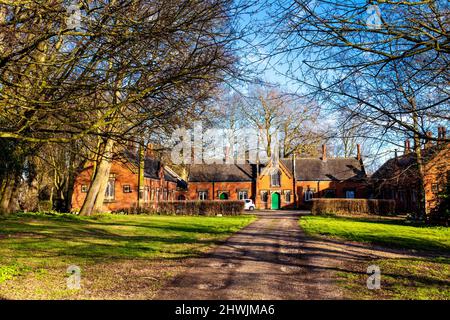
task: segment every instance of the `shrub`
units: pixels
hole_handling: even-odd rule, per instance
[[[321,198],[321,199],[312,199],[312,207],[311,211],[313,215],[332,214],[361,214],[384,215],[391,215],[395,214],[395,200],[362,199],[327,199]]]
[[[220,214],[223,215],[237,215],[242,214],[244,207],[244,202],[242,201],[225,200],[207,201],[186,201],[164,201],[160,202],[155,205],[152,204],[138,208],[135,206],[114,211],[113,213],[120,214],[151,214],[174,215],[199,215],[212,216]]]
[[[51,211],[53,208],[53,203],[51,201],[47,200],[43,200],[39,201],[39,202],[37,210],[25,210],[28,211]]]
[[[447,173],[445,185],[442,191],[438,195],[439,202],[437,207],[431,214],[430,218],[430,222],[435,223],[442,224],[449,227],[450,217],[450,171]]]
[[[244,207],[244,201],[224,200],[217,200],[215,201],[169,201],[159,202],[157,205],[156,212],[159,214],[191,215],[200,215],[211,216],[220,214],[223,215],[237,215],[242,214]]]

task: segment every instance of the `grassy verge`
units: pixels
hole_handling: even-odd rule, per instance
[[[179,259],[196,256],[218,242],[226,238],[251,222],[255,218],[250,216],[214,217],[103,215],[92,217],[81,217],[70,215],[19,214],[0,220],[0,299],[29,298],[40,299],[103,298],[149,298],[163,281],[180,270]],[[67,268],[72,265],[80,266],[82,290],[68,290],[66,284],[68,276]]]
[[[354,270],[337,272],[338,282],[344,291],[344,296],[353,299],[399,299],[404,300],[411,299],[420,300],[424,299],[429,300],[450,300],[450,259],[446,258],[418,258],[416,259],[378,259],[367,262],[364,266],[361,265],[349,267]],[[380,267],[381,275],[380,289],[370,290],[367,287],[368,273],[363,269],[369,265],[376,265]]]
[[[314,235],[323,235],[335,238],[347,239],[353,241],[377,244],[390,247],[419,250],[434,251],[450,251],[450,228],[443,227],[415,226],[408,225],[405,221],[396,219],[368,218],[359,218],[335,216],[305,216],[300,219],[300,224],[307,234]]]
[[[354,263],[345,266],[345,271],[337,271],[338,283],[344,292],[344,296],[351,299],[450,299],[450,229],[442,227],[412,226],[401,220],[393,219],[362,217],[319,216],[305,216],[300,219],[300,224],[307,234],[314,236],[328,237],[336,239],[343,239],[357,242],[368,243],[394,248],[423,251],[428,252],[430,257],[375,259],[369,261]],[[381,290],[368,290],[366,282],[368,278],[367,269],[368,265],[376,265],[380,267],[381,275]]]

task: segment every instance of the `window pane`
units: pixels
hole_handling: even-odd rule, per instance
[[[271,175],[271,185],[274,186],[279,186],[280,184],[280,173],[278,172],[276,172]]]
[[[114,199],[114,187],[115,185],[114,180],[109,180],[106,189],[105,194],[105,198],[108,199]]]

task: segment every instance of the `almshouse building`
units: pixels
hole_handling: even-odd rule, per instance
[[[127,150],[114,157],[111,168],[103,206],[105,211],[116,211],[127,208],[137,207],[138,205],[147,206],[163,201],[185,199],[185,182],[174,172],[152,156],[151,150],[147,150],[144,161],[143,179],[140,179],[140,171],[139,159],[136,152],[131,152]],[[77,211],[82,207],[89,188],[94,167],[92,163],[88,163],[80,173],[76,177],[72,199],[72,210]]]
[[[190,166],[187,183],[160,161],[153,158],[150,150],[145,154],[143,183],[140,183],[139,164],[138,156],[133,152],[124,152],[113,159],[104,202],[104,211],[115,211],[140,205],[151,206],[161,201],[180,200],[235,200],[252,199],[258,209],[300,208],[309,206],[311,199],[324,197],[349,198],[360,198],[366,196],[366,176],[359,146],[357,156],[353,158],[328,158],[324,145],[321,158],[280,159],[276,164],[272,160],[264,164],[199,164]],[[93,165],[88,163],[76,178],[72,200],[72,209],[77,212],[82,206],[89,188],[93,171]]]
[[[417,211],[419,203],[418,192],[421,183],[417,165],[417,158],[415,153],[411,151],[409,140],[406,140],[403,155],[397,155],[382,165],[371,177],[372,190],[374,197],[381,199],[394,199],[396,202],[396,210],[401,213],[407,213]],[[450,144],[443,141],[446,137],[446,129],[439,126],[437,143],[427,142],[421,152],[423,160],[423,165],[425,197],[425,209],[428,214],[437,209],[440,200],[439,195],[443,190],[447,180],[450,175]]]
[[[229,199],[233,200],[252,199],[258,209],[300,208],[309,206],[311,199],[324,197],[337,198],[359,198],[366,197],[367,178],[362,159],[359,145],[357,156],[346,158],[328,158],[325,144],[322,148],[322,157],[316,158],[281,159],[274,164],[272,160],[265,164],[202,164],[192,165],[189,172],[187,199],[212,200]]]

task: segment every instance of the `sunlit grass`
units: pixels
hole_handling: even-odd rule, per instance
[[[427,226],[413,226],[408,224],[403,220],[372,218],[329,216],[302,216],[299,223],[308,235],[315,236],[322,236],[359,242],[368,243],[394,248],[423,251],[427,253],[430,257],[379,259],[375,259],[350,265],[336,273],[339,285],[343,289],[345,298],[356,299],[450,299],[450,237],[450,229],[445,227]],[[381,275],[381,290],[368,290],[366,282],[369,276],[366,272],[369,265],[376,265],[380,267]],[[431,258],[431,253],[436,257]]]
[[[49,283],[44,287],[51,288],[53,282],[57,281],[59,285],[64,284],[66,267],[73,265],[95,270],[95,265],[127,264],[134,261],[139,264],[149,261],[180,259],[197,256],[218,242],[225,239],[254,220],[253,216],[206,217],[194,216],[157,216],[135,215],[101,215],[90,217],[82,217],[65,214],[15,214],[7,218],[0,218],[0,298],[2,294],[2,283],[10,282],[25,275],[35,283],[37,278]],[[44,297],[51,297],[55,293],[48,292]],[[33,288],[37,292],[43,289],[38,287]],[[100,278],[99,283],[108,280]],[[53,270],[59,270],[56,275]]]
[[[307,234],[314,235],[322,235],[354,241],[378,244],[391,247],[422,250],[445,250],[450,252],[450,228],[434,226],[411,226],[400,220],[341,217],[337,216],[303,216],[300,220],[300,224]]]

